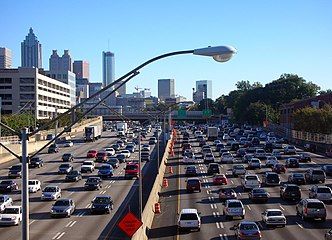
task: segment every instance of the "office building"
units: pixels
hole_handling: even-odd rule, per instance
[[[30,28],[28,34],[25,39],[21,44],[21,66],[24,67],[31,67],[42,68],[42,49],[41,45],[37,39],[37,38],[33,32],[33,28]]]
[[[0,69],[3,68],[11,68],[12,64],[12,53],[10,49],[4,47],[0,47]]]
[[[174,79],[159,79],[158,82],[158,98],[163,101],[167,98],[174,98],[175,96],[175,83]]]
[[[102,58],[103,84],[104,87],[108,85],[114,81],[115,79],[115,64],[114,53],[107,51],[109,52],[103,52],[102,54]]]
[[[72,59],[69,53],[69,50],[64,50],[64,54],[60,57],[57,52],[57,50],[53,50],[53,52],[49,60],[49,71],[55,73],[61,73],[69,71],[73,72],[73,68]]]
[[[94,94],[99,91],[103,88],[103,84],[99,82],[90,82],[89,85],[89,97],[90,97]]]
[[[126,94],[126,84],[122,85],[118,90],[117,88],[117,91],[121,96]],[[114,88],[114,89],[118,87],[122,82],[115,84],[113,88]]]
[[[86,78],[82,78],[78,79],[76,74],[76,102],[79,103],[83,100],[89,97],[89,80]]]
[[[76,75],[76,79],[89,79],[89,62],[84,60],[75,60],[73,63],[73,71]]]
[[[30,112],[36,116],[36,119],[49,119],[54,118],[56,110],[59,114],[70,108],[70,87],[66,84],[46,76],[37,68],[17,68],[13,69],[0,69],[0,96],[2,99],[2,114],[12,114],[22,112]]]
[[[193,100],[195,103],[199,103],[202,100],[207,98],[212,99],[212,81],[210,80],[199,80],[201,81],[196,81],[196,92],[193,93]]]

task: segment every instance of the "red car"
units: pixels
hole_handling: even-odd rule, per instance
[[[275,164],[272,169],[273,172],[280,173],[284,173],[286,172],[286,168],[285,165],[281,164],[277,163],[279,164]]]
[[[215,175],[213,178],[213,184],[216,185],[227,185],[228,182],[226,177],[225,174],[217,174],[219,175]]]
[[[97,154],[97,151],[95,150],[89,150],[87,154],[87,158],[96,158]]]

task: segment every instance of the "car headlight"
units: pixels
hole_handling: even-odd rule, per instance
[[[11,219],[14,220],[18,217],[15,216],[12,216]]]
[[[65,211],[68,213],[70,213],[70,208]]]

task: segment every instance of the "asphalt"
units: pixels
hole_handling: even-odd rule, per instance
[[[228,240],[235,239],[234,232],[229,229],[241,220],[226,220],[223,214],[223,206],[218,197],[218,190],[223,187],[212,185],[212,176],[208,176],[206,165],[202,162],[196,164],[199,170],[199,176],[202,181],[202,192],[187,193],[185,189],[185,165],[181,164],[182,156],[178,155],[174,158],[169,160],[168,164],[174,167],[174,173],[167,175],[169,183],[169,187],[160,193],[162,214],[155,215],[153,222],[152,227],[149,233],[149,239],[161,239],[165,240],[176,239],[199,239]],[[264,187],[272,195],[267,203],[252,203],[248,198],[248,193],[242,190],[239,177],[235,178],[230,175],[231,164],[221,164],[221,171],[227,176],[229,183],[223,188],[234,188],[245,207],[246,212],[245,219],[256,221],[261,228],[262,234],[262,239],[268,240],[275,239],[299,239],[304,240],[323,239],[326,231],[332,227],[332,204],[327,202],[327,220],[323,223],[315,221],[303,222],[300,217],[296,215],[295,203],[286,202],[280,199],[279,194],[279,187]],[[185,232],[180,234],[177,230],[177,219],[179,210],[184,208],[196,208],[201,214],[202,226],[200,232]],[[287,219],[287,226],[284,228],[266,228],[261,220],[261,213],[268,208],[281,208]],[[301,172],[310,167],[319,167],[324,164],[331,163],[331,159],[316,154],[312,154],[312,163],[300,163],[300,168],[290,168],[286,174],[280,174],[281,182],[286,182],[290,172]],[[301,185],[302,194],[302,198],[308,197],[308,190],[312,185]],[[249,170],[249,172],[256,173],[261,178],[263,172],[269,169],[264,168],[256,170]],[[332,178],[328,176],[325,185],[332,187]],[[200,150],[197,142],[194,142],[194,148],[199,154]],[[218,162],[220,159],[219,154],[213,152]],[[175,146],[178,150],[181,144],[176,144]]]

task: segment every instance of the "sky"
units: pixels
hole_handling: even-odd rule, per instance
[[[192,90],[197,80],[212,80],[214,99],[235,89],[236,82],[243,80],[265,84],[277,79],[284,73],[297,74],[307,80],[317,84],[324,90],[332,88],[332,13],[332,0],[282,0],[274,1],[252,0],[158,0],[58,0],[54,1],[30,0],[0,0],[1,11],[0,18],[1,29],[0,36],[0,46],[10,48],[13,53],[13,67],[20,67],[20,44],[28,33],[31,26],[42,45],[43,67],[48,70],[48,60],[54,48],[62,55],[64,49],[69,49],[73,60],[87,60],[90,64],[90,82],[102,82],[102,51],[112,51],[115,55],[115,78],[120,77],[142,63],[156,56],[173,51],[197,49],[209,46],[229,45],[235,47],[238,52],[231,60],[225,63],[219,63],[208,57],[189,55],[175,56],[152,63],[141,70],[139,74],[127,84],[127,93],[135,91],[134,87],[150,88],[153,95],[157,96],[157,80],[163,78],[175,78],[175,93],[192,100]]]

